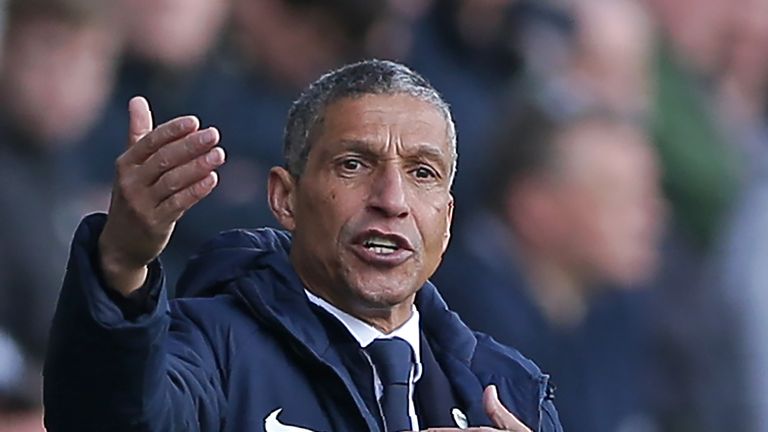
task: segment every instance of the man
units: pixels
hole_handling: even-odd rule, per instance
[[[268,230],[228,232],[211,242],[191,263],[177,286],[182,299],[167,302],[159,256],[181,214],[213,190],[218,180],[215,170],[225,161],[215,128],[200,130],[196,117],[181,117],[153,129],[147,102],[137,97],[130,102],[130,146],[117,162],[115,187],[108,216],[87,217],[76,234],[55,320],[45,375],[46,425],[49,431],[87,430],[294,431],[391,431],[478,426],[475,430],[561,431],[547,387],[547,377],[521,355],[467,329],[446,307],[427,278],[434,272],[448,241],[453,204],[450,188],[456,163],[455,132],[447,105],[423,78],[401,65],[382,61],[367,61],[344,67],[320,78],[302,94],[289,113],[284,146],[286,165],[270,171],[268,193],[272,213],[290,233]]]
[[[654,316],[645,304],[648,292],[630,289],[653,273],[659,259],[659,239],[663,210],[655,155],[642,129],[611,112],[591,109],[567,114],[540,107],[526,107],[499,134],[495,151],[489,155],[486,205],[454,239],[454,244],[433,279],[448,303],[470,325],[533,356],[552,377],[561,404],[560,415],[564,429],[594,432],[628,430],[650,422],[651,402],[660,403],[646,396],[654,361],[648,341],[649,316]]]

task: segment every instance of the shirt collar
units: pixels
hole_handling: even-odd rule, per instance
[[[361,348],[365,348],[369,345],[376,339],[383,339],[399,337],[405,340],[412,348],[414,355],[414,368],[413,381],[416,382],[421,376],[422,372],[422,368],[420,348],[420,336],[419,313],[415,306],[412,306],[412,313],[408,320],[402,325],[390,333],[386,334],[363,321],[341,310],[335,306],[305,289],[305,292],[310,302],[322,308],[338,319],[347,329],[359,344]]]

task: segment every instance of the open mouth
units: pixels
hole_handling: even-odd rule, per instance
[[[388,255],[392,254],[396,252],[400,249],[395,241],[381,237],[373,236],[363,241],[363,246],[370,251],[377,254],[384,255]]]
[[[352,248],[360,259],[370,264],[378,266],[389,267],[400,265],[412,257],[414,253],[413,247],[408,238],[398,234],[390,233],[386,233],[376,230],[367,230],[356,237],[352,243]]]

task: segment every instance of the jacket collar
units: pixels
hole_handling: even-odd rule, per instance
[[[331,367],[343,381],[361,413],[369,412],[342,360],[340,355],[330,342],[328,332],[306,297],[303,284],[289,260],[291,237],[287,232],[264,228],[255,231],[236,230],[223,233],[204,246],[200,253],[192,257],[178,282],[177,295],[181,297],[211,296],[221,293],[229,293],[241,299],[253,313],[256,320],[284,335],[294,348]],[[478,377],[473,370],[478,340],[474,333],[449,309],[432,283],[426,282],[417,294],[415,302],[421,316],[422,331],[453,384],[459,398],[463,401],[471,424],[491,424],[483,410],[481,397],[484,386],[491,382],[491,376]],[[379,429],[374,416],[362,414],[371,430]]]
[[[263,322],[285,331],[319,354],[326,352],[329,347],[329,340],[312,309],[304,292],[304,286],[289,260],[291,237],[288,232],[267,228],[255,230],[234,230],[223,233],[205,245],[200,252],[191,258],[177,285],[177,297],[209,296],[225,292],[235,293],[248,304]],[[434,286],[427,281],[416,295],[416,306],[419,311],[423,330],[432,343],[438,345],[440,351],[450,354],[462,363],[469,365],[477,343],[476,338],[456,314],[450,311]]]

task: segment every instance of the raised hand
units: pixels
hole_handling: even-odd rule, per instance
[[[199,120],[193,116],[178,117],[153,129],[152,116],[147,101],[142,97],[134,97],[129,103],[130,124],[127,149],[116,161],[116,172],[107,221],[99,240],[99,253],[102,272],[109,287],[127,295],[141,287],[146,277],[147,265],[160,254],[167,244],[177,221],[190,208],[210,193],[219,182],[215,170],[225,162],[225,152],[218,145],[220,137],[216,128],[199,129]]]
[[[484,407],[487,415],[494,424],[494,428],[488,427],[473,427],[461,429],[457,428],[430,428],[424,432],[456,432],[460,431],[479,432],[497,432],[501,431],[512,432],[531,432],[531,430],[521,422],[503,406],[498,397],[498,393],[495,385],[491,385],[485,388],[483,396]]]

